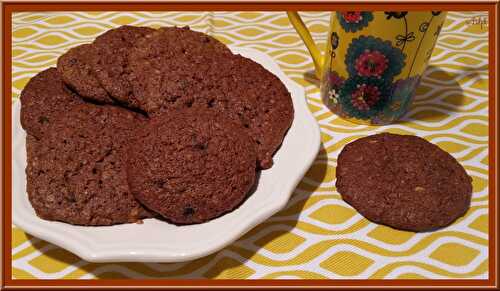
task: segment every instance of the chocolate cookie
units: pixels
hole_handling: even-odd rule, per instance
[[[180,108],[192,105],[194,102],[205,103],[205,100],[197,100],[196,96],[204,89],[209,89],[205,84],[217,82],[213,78],[208,79],[206,75],[210,69],[215,69],[213,60],[217,59],[219,55],[232,56],[230,50],[223,44],[210,36],[191,30],[187,27],[182,28],[172,27],[163,27],[141,39],[136,44],[130,51],[128,61],[130,73],[129,78],[134,94],[143,110],[152,115],[167,111],[174,107]]]
[[[414,231],[427,231],[446,226],[465,214],[470,204],[472,189],[471,179],[463,168],[452,156],[435,145],[419,137],[407,135],[399,135],[384,133],[361,138],[345,146],[338,158],[336,187],[343,199],[369,220],[399,229]]]
[[[248,129],[256,144],[259,166],[264,169],[270,168],[273,163],[272,157],[281,144],[293,121],[294,111],[291,96],[284,84],[274,75],[259,64],[247,58],[238,55],[227,61],[223,67],[226,71],[218,70],[222,77],[216,84],[215,92],[224,92],[218,102],[222,104],[226,110],[236,113],[244,127]]]
[[[188,224],[204,222],[232,210],[242,202],[254,183],[256,154],[254,145],[239,123],[214,110],[201,110],[193,107],[178,110],[155,117],[143,127],[138,129],[129,150],[127,170],[130,188],[135,197],[150,209],[160,214],[168,220],[178,224]]]
[[[59,58],[57,68],[62,74],[65,82],[69,84],[77,92],[84,97],[105,103],[121,103],[131,107],[138,107],[136,100],[132,93],[131,87],[126,77],[127,57],[129,50],[135,43],[140,38],[156,30],[146,27],[124,26],[109,30],[96,38],[92,44],[85,44],[71,49]]]
[[[272,166],[272,156],[280,145],[293,119],[293,107],[290,94],[279,79],[260,65],[244,57],[232,54],[223,44],[208,36],[185,28],[170,28],[161,29],[139,40],[129,54],[130,81],[141,108],[151,115],[157,115],[172,109],[194,106],[215,107],[238,116],[253,138],[258,147],[258,163],[261,168],[268,168]]]
[[[27,190],[30,201],[38,216],[47,220],[56,220],[78,225],[108,225],[138,221],[142,218],[152,217],[151,213],[141,206],[129,191],[125,163],[130,133],[133,128],[142,124],[144,120],[136,114],[120,108],[111,106],[99,106],[91,104],[83,104],[70,109],[51,124],[43,139],[39,140],[29,135],[27,139],[27,148],[28,164],[26,169],[27,179]]]
[[[65,83],[79,94],[80,96],[103,103],[114,103],[113,100],[102,86],[97,78],[95,71],[95,67],[98,60],[96,47],[92,44],[84,44],[79,46],[72,48],[58,58],[57,65],[57,69],[60,73]]]
[[[81,99],[67,88],[63,82],[61,76],[55,68],[50,68],[39,73],[30,80],[22,91],[20,96],[21,106],[21,125],[28,133],[40,139],[44,134],[46,129],[61,112],[65,112],[78,104],[84,103]]]

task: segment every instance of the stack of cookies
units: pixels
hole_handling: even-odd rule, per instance
[[[72,48],[58,59],[57,67],[43,71],[30,80],[21,94],[21,123],[27,134],[27,188],[30,202],[40,218],[80,225],[109,225],[141,221],[145,218],[158,217],[177,224],[188,224],[205,222],[232,210],[242,203],[256,181],[256,171],[272,167],[272,157],[279,147],[293,119],[293,108],[290,94],[278,78],[258,64],[242,56],[233,54],[226,46],[210,36],[185,28],[167,27],[156,29],[143,27],[123,26],[102,34],[92,43]]]

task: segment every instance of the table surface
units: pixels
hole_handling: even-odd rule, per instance
[[[301,278],[488,278],[488,43],[487,26],[477,19],[487,19],[486,12],[449,13],[427,70],[424,75],[413,106],[401,123],[382,127],[375,127],[351,124],[333,115],[321,102],[317,85],[304,77],[304,73],[313,69],[313,65],[305,47],[291,26],[285,12],[101,12],[45,13],[18,13],[13,16],[13,102],[17,102],[20,92],[30,78],[47,67],[55,66],[57,57],[73,46],[89,42],[105,30],[123,24],[150,26],[188,25],[195,29],[212,35],[227,44],[255,48],[271,56],[286,74],[306,89],[309,108],[317,119],[322,131],[322,148],[313,165],[299,185],[285,209],[252,230],[239,240],[217,253],[191,262],[168,264],[146,263],[115,263],[105,264],[89,263],[58,247],[29,235],[12,226],[12,274],[15,279],[44,278]],[[339,152],[345,144],[359,137],[384,131],[417,135],[434,142],[454,155],[473,178],[473,197],[471,207],[467,214],[452,225],[439,231],[419,234],[395,230],[369,222],[342,201],[334,185],[336,161]],[[329,12],[300,13],[309,27],[315,40],[324,47],[328,30]]]

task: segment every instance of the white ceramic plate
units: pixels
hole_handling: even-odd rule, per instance
[[[312,163],[319,150],[320,142],[320,133],[318,125],[306,105],[304,89],[288,78],[268,55],[253,49],[233,47],[232,50],[261,64],[281,79],[291,93],[295,112],[295,117],[281,147],[274,157],[274,165],[271,169],[262,171],[256,191],[237,209],[221,217],[203,224],[184,226],[177,226],[154,219],[146,219],[143,224],[129,224],[99,227],[85,227],[56,222],[45,221],[37,217],[27,197],[25,168],[26,166],[25,133],[20,124],[20,102],[14,102],[12,120],[13,159],[12,192],[13,198],[13,221],[15,225],[35,236],[62,247],[90,262],[175,262],[191,260],[208,255],[221,249],[237,239],[252,228],[261,223],[284,207],[296,186]]]

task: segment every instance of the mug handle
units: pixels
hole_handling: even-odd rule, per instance
[[[313,40],[309,31],[302,20],[299,15],[296,11],[287,11],[288,18],[295,29],[303,41],[307,48],[313,60],[315,68],[316,78],[321,79],[323,68],[323,58],[324,58],[322,54]]]

